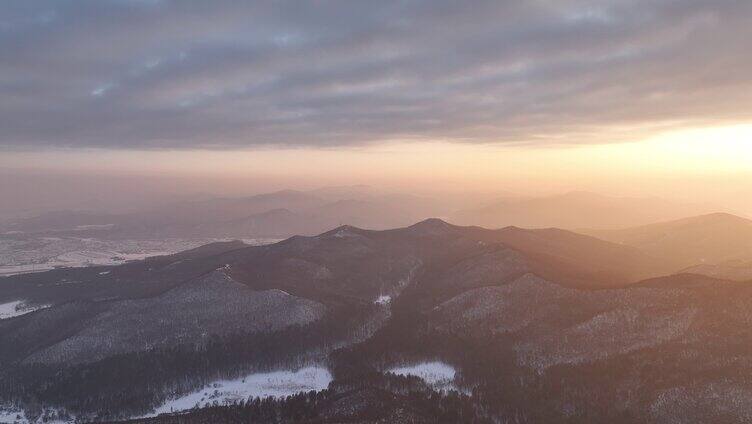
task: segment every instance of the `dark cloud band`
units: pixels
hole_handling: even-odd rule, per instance
[[[122,0],[56,1],[5,0],[0,6],[0,145],[10,149],[52,146],[123,148],[232,148],[259,145],[352,145],[388,139],[438,139],[468,142],[602,142],[603,130],[635,126],[738,121],[752,116],[752,59],[746,42],[752,38],[752,2],[741,0],[671,0],[401,1],[373,1],[275,2]]]

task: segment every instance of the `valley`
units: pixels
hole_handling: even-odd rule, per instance
[[[57,236],[53,233],[34,234],[14,233],[0,234],[0,276],[6,276],[34,272],[41,272],[59,268],[113,265],[117,265],[153,256],[168,255],[225,239],[202,238],[196,239],[118,239],[96,238],[97,234],[83,237],[73,235]],[[278,241],[278,239],[243,239],[245,243],[252,245],[264,244]]]

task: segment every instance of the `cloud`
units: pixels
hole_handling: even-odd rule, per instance
[[[504,142],[557,143],[605,142],[644,127],[746,121],[752,113],[752,59],[746,44],[752,37],[752,3],[745,0],[559,0],[458,2],[449,0],[278,2],[124,0],[56,1],[6,0],[0,6],[0,147],[27,149],[49,147],[160,148],[233,148],[263,145],[340,146],[399,139],[435,139],[472,143]]]

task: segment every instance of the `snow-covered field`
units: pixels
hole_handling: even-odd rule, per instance
[[[171,254],[217,241],[227,241],[227,239],[177,239],[155,240],[105,240],[90,238],[66,237],[33,237],[25,238],[17,236],[13,237],[0,237],[0,276],[4,276],[24,273],[45,271],[60,267],[80,267],[98,265],[115,265],[152,256]],[[278,240],[258,239],[244,239],[244,243],[255,245],[271,243]]]
[[[70,418],[62,418],[58,412],[54,410],[46,410],[35,420],[30,420],[22,410],[8,405],[0,405],[0,424],[70,424],[74,422],[74,419]]]
[[[216,400],[218,404],[230,403],[256,397],[283,397],[302,392],[325,390],[333,378],[325,367],[311,366],[295,371],[284,370],[267,373],[257,373],[233,380],[218,381],[196,392],[168,401],[148,416],[155,416],[160,414],[181,411],[213,404]]]
[[[23,423],[27,422],[25,416],[22,411],[16,409],[10,408],[0,407],[0,423],[4,424],[17,423]]]
[[[24,301],[20,300],[0,304],[0,320],[14,317],[22,315],[41,309],[45,308],[47,306],[38,306],[26,305]]]
[[[459,390],[454,383],[456,372],[455,368],[445,363],[437,361],[424,362],[408,366],[394,367],[387,370],[387,371],[397,375],[408,376],[414,376],[421,379],[435,390],[444,391]]]

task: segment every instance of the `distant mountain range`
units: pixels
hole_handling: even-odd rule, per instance
[[[53,212],[4,223],[0,228],[4,232],[44,233],[51,232],[96,237],[123,238],[189,238],[204,237],[227,238],[282,238],[294,235],[313,235],[344,224],[371,229],[385,229],[403,226],[432,217],[444,217],[456,224],[498,228],[513,226],[525,228],[585,228],[612,229],[652,223],[710,211],[708,206],[683,204],[654,198],[613,198],[585,192],[574,192],[556,196],[533,198],[508,197],[483,206],[461,203],[457,199],[431,198],[405,194],[384,193],[366,186],[327,187],[307,192],[288,190],[240,198],[217,198],[177,202],[156,209],[126,214],[99,214],[84,212]]]
[[[752,258],[752,220],[724,213],[715,213],[700,216],[630,228],[615,230],[583,230],[579,232],[613,242],[634,247],[654,257],[659,258],[677,269],[693,267],[688,270],[705,270],[720,276],[725,274],[719,270],[713,271],[709,266],[722,267],[744,267]]]
[[[609,197],[587,192],[570,192],[560,195],[530,198],[524,197],[511,197],[500,199],[490,204],[458,211],[451,216],[450,221],[464,225],[477,225],[489,228],[499,228],[512,225],[528,228],[542,228],[553,227],[570,229],[587,228],[620,228],[646,224],[714,211],[713,206],[680,203],[657,198],[625,198]]]
[[[742,422],[752,410],[752,386],[746,377],[752,371],[750,311],[752,307],[752,283],[676,271],[668,249],[678,249],[676,256],[688,260],[694,251],[680,241],[649,249],[659,239],[707,242],[716,259],[746,255],[745,244],[734,244],[738,254],[710,237],[717,233],[725,237],[746,227],[744,219],[714,214],[640,230],[632,244],[615,243],[561,229],[459,227],[434,218],[401,228],[376,231],[344,225],[315,236],[295,236],[271,245],[249,246],[239,242],[215,243],[181,253],[115,266],[66,269],[0,278],[0,306],[13,305],[9,318],[0,319],[0,404],[11,403],[35,418],[54,412],[100,423],[146,414],[168,401],[201,389],[220,379],[237,379],[251,372],[299,368],[312,363],[329,368],[333,378],[328,391],[262,403],[236,399],[234,404],[133,421],[147,423],[269,421],[292,423],[389,422],[421,423],[450,422],[570,422],[587,423]],[[442,394],[424,379],[390,375],[391,366],[441,360],[459,371],[447,385],[460,391]],[[273,199],[288,198],[310,207],[308,194],[285,193],[253,200],[265,208],[279,206]]]
[[[207,200],[178,202],[153,210],[127,214],[99,214],[67,211],[46,213],[38,216],[6,222],[2,227],[5,232],[43,233],[47,232],[120,238],[137,238],[242,237],[282,238],[294,235],[313,235],[339,225],[347,224],[376,229],[383,229],[406,225],[432,215],[446,213],[438,201],[411,195],[381,194],[364,186],[321,189],[311,192],[287,190],[241,198],[216,198]]]

